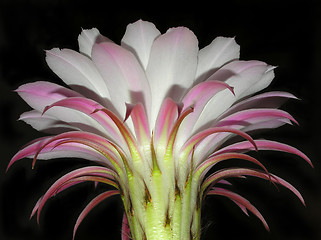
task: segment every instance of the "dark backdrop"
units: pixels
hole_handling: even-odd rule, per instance
[[[148,4],[104,1],[84,1],[0,0],[0,157],[0,239],[9,240],[66,240],[71,240],[73,226],[79,213],[89,200],[103,190],[100,186],[96,189],[89,183],[65,192],[49,201],[44,209],[38,226],[34,218],[29,221],[29,216],[35,202],[59,176],[77,167],[88,165],[84,160],[58,160],[38,163],[35,170],[31,170],[31,160],[24,160],[17,163],[5,174],[6,166],[10,159],[20,147],[32,139],[41,135],[22,122],[16,121],[21,113],[30,108],[12,91],[22,84],[37,80],[47,80],[62,83],[49,69],[44,62],[44,50],[56,47],[77,49],[77,37],[82,28],[97,27],[101,33],[119,43],[127,24],[142,19],[151,21],[163,32],[170,27],[182,25],[190,28],[198,37],[201,47],[206,46],[217,36],[236,36],[236,40],[241,46],[241,58],[246,60],[255,59],[277,66],[275,79],[268,89],[289,91],[299,97],[302,101],[289,101],[284,107],[300,122],[300,126],[286,126],[261,136],[289,143],[308,154],[316,167],[312,170],[304,161],[288,154],[272,153],[260,153],[259,157],[273,173],[279,174],[298,188],[302,193],[306,201],[305,208],[290,191],[280,187],[278,191],[268,183],[251,179],[235,182],[235,187],[240,188],[239,192],[250,199],[266,218],[271,228],[271,233],[266,231],[258,219],[251,215],[247,217],[227,199],[209,197],[204,204],[203,211],[204,220],[203,239],[233,239],[241,237],[252,239],[285,239],[312,240],[321,239],[321,201],[320,182],[321,178],[319,152],[321,145],[320,117],[321,45],[321,10],[319,1],[259,1],[255,0],[202,2],[186,1],[182,3],[155,1]],[[76,240],[95,239],[120,239],[120,228],[122,211],[119,198],[114,197],[103,203],[89,215],[80,226]]]

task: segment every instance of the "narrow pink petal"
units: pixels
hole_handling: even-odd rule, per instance
[[[136,135],[139,143],[141,144],[145,143],[150,144],[150,140],[151,136],[150,135],[150,131],[147,117],[143,105],[139,103],[135,105],[130,114],[131,117],[133,122]]]
[[[219,195],[224,196],[230,199],[236,203],[242,210],[244,213],[248,215],[246,209],[245,211],[244,207],[252,212],[255,216],[259,218],[267,230],[269,231],[269,227],[263,216],[261,214],[248,200],[241,196],[231,191],[225,189],[219,188],[214,188],[208,192],[208,195]]]
[[[299,150],[293,147],[286,144],[274,141],[268,140],[255,140],[255,143],[259,151],[260,150],[269,150],[285,152],[294,154],[299,156],[309,163],[313,168],[313,166],[312,161],[308,158],[309,157]],[[221,153],[230,152],[245,152],[250,151],[254,149],[252,145],[247,142],[242,142],[236,143],[223,148],[215,152],[214,155],[223,154]]]
[[[248,98],[245,99],[234,105],[219,118],[222,119],[234,113],[244,110],[254,108],[278,108],[288,99],[297,99],[293,94],[285,92],[278,91],[274,91],[272,92],[268,92],[256,95],[252,97]]]
[[[100,111],[95,110],[103,108],[101,105],[94,101],[86,98],[76,97],[72,98],[66,98],[56,102],[48,106],[44,109],[43,113],[45,113],[55,107],[63,107],[76,110],[81,112],[85,114],[94,120],[98,123],[105,129],[108,136],[109,136],[115,141],[120,144],[122,144],[122,138],[116,126],[109,116]]]
[[[125,213],[123,215],[121,235],[121,240],[130,240],[131,238],[131,234],[128,222],[128,220]]]
[[[55,195],[58,190],[67,182],[72,179],[75,178],[82,176],[88,176],[98,174],[99,176],[103,175],[105,178],[114,179],[115,174],[116,173],[111,170],[107,168],[103,167],[99,167],[93,166],[95,167],[86,167],[78,169],[75,170],[63,176],[56,181],[47,191],[41,199],[39,203],[36,204],[37,208],[33,210],[33,212],[38,211],[37,214],[37,219],[39,223],[39,217],[42,209],[48,199]]]
[[[211,168],[219,162],[231,159],[240,159],[248,161],[260,166],[267,174],[268,172],[264,165],[256,159],[250,156],[245,154],[235,153],[222,153],[224,154],[216,155],[206,160],[199,165],[195,171],[195,173],[201,173],[203,177],[209,170]]]
[[[119,192],[118,190],[111,190],[106,192],[105,192],[99,195],[92,200],[84,209],[79,216],[74,227],[73,236],[73,240],[75,237],[75,235],[77,230],[79,226],[82,221],[86,216],[94,207],[107,198],[120,193]]]
[[[304,199],[303,198],[299,191],[289,183],[281,178],[271,174],[268,174],[264,172],[257,170],[253,169],[241,168],[231,168],[227,169],[224,169],[216,172],[212,174],[208,177],[205,180],[202,185],[201,190],[203,192],[207,189],[209,192],[212,186],[213,186],[219,181],[223,179],[234,177],[247,176],[251,176],[260,178],[271,181],[271,182],[279,184],[285,187],[291,191],[299,198],[301,202],[305,205]],[[207,194],[207,192],[204,193]]]
[[[189,149],[191,150],[194,146],[198,144],[202,141],[207,137],[214,134],[218,133],[227,132],[236,134],[248,140],[251,145],[256,149],[257,149],[255,142],[249,135],[239,130],[227,127],[213,127],[215,128],[210,128],[203,131],[195,135],[188,140],[185,144],[183,148],[183,151],[187,150],[185,149]]]
[[[107,159],[111,162],[114,167],[119,167],[120,161],[121,163],[121,158],[118,154],[122,154],[119,148],[112,143],[101,137],[97,135],[89,133],[77,131],[78,132],[69,132],[60,134],[50,139],[46,142],[40,147],[38,148],[33,161],[33,167],[39,154],[43,152],[53,152],[61,150],[62,146],[75,143],[83,145],[83,149],[87,152],[92,152],[92,151],[96,152],[105,158],[105,164]],[[68,145],[67,148],[68,150]]]
[[[281,118],[288,119],[297,124],[299,123],[288,113],[282,110],[276,109],[247,109],[249,110],[244,110],[233,114],[219,121],[215,126],[220,127],[220,126],[239,125],[239,124],[243,125],[243,122],[248,123],[245,125],[249,124],[253,124],[258,121],[261,121],[266,119],[275,118]]]

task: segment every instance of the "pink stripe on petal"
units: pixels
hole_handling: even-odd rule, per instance
[[[118,190],[111,190],[106,192],[105,192],[99,195],[92,200],[85,208],[81,213],[78,218],[74,227],[73,236],[73,240],[75,237],[75,235],[77,230],[79,226],[82,221],[86,216],[94,207],[107,198],[120,193],[119,192]]]
[[[134,125],[135,131],[138,141],[138,142],[142,144],[144,142],[149,144],[151,136],[150,135],[149,125],[145,110],[143,105],[139,103],[135,105],[130,114],[131,117]]]
[[[161,138],[168,139],[170,132],[178,116],[178,107],[176,103],[172,100],[170,98],[166,98],[168,99],[165,99],[159,111],[154,131],[155,145],[156,147],[158,143],[160,139]]]

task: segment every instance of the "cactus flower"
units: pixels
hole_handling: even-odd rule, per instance
[[[70,187],[88,181],[112,186],[91,201],[80,214],[76,221],[73,233],[75,239],[78,226],[90,210],[106,198],[119,194],[124,207],[122,230],[122,239],[174,240],[201,239],[201,207],[207,196],[223,196],[231,200],[246,214],[251,211],[269,230],[268,224],[255,206],[232,189],[229,179],[253,176],[287,188],[295,194],[304,205],[303,198],[297,189],[285,180],[271,173],[259,160],[247,153],[252,151],[269,150],[282,151],[300,156],[312,166],[308,157],[296,148],[273,140],[255,139],[250,136],[258,130],[271,129],[298,122],[288,113],[279,108],[285,100],[297,98],[290,93],[278,91],[255,94],[268,86],[274,78],[274,67],[260,61],[239,61],[240,48],[233,38],[217,37],[207,46],[199,50],[197,38],[192,31],[184,27],[171,28],[163,34],[150,22],[140,20],[128,25],[120,45],[105,37],[95,28],[82,31],[78,38],[79,51],[55,48],[46,52],[46,61],[51,70],[70,88],[43,81],[39,81],[22,85],[16,91],[32,110],[22,114],[20,118],[37,130],[51,134],[33,141],[18,152],[9,163],[9,167],[16,161],[27,157],[33,159],[32,168],[38,160],[73,157],[87,159],[93,163],[89,166],[80,168],[68,173],[57,180],[37,202],[32,212],[38,219],[42,209],[47,200]],[[235,167],[221,168],[216,164],[230,159],[247,161],[249,167]]]

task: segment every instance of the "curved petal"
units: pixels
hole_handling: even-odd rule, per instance
[[[285,100],[290,99],[299,99],[290,93],[278,91],[271,91],[273,92],[268,92],[256,95],[252,97],[243,100],[234,105],[226,112],[221,116],[220,115],[220,119],[225,118],[225,117],[237,112],[248,109],[255,108],[278,108],[283,104]]]
[[[131,51],[139,60],[144,69],[146,69],[148,62],[152,45],[156,37],[160,35],[160,33],[153,23],[148,22],[139,20],[134,23],[128,25],[125,33],[121,41],[121,45],[125,48]]]
[[[102,193],[93,199],[85,208],[81,213],[78,218],[74,227],[73,235],[73,239],[74,239],[77,229],[80,224],[87,214],[98,204],[107,198],[114,195],[119,194],[119,191],[117,190],[111,190]]]
[[[93,48],[92,55],[93,61],[99,70],[104,79],[107,84],[111,99],[114,106],[118,112],[118,116],[124,119],[126,112],[126,103],[135,104],[139,102],[143,104],[149,117],[151,106],[151,96],[149,84],[142,68],[135,56],[132,53],[118,45],[111,43],[103,42],[105,43],[95,44]]]
[[[38,82],[29,83],[21,85],[18,89],[15,90],[19,95],[29,106],[38,111],[41,112],[43,111],[45,107],[55,102],[64,98],[71,97],[80,97],[81,95],[74,91],[59,85],[53,83],[42,81],[36,81]]]
[[[309,157],[299,150],[293,147],[286,144],[274,141],[268,140],[254,140],[258,150],[265,150],[280,151],[294,154],[299,156],[309,163],[313,168],[313,165]],[[242,141],[244,142],[239,142],[228,146],[221,149],[215,152],[213,155],[216,155],[228,152],[245,152],[249,151],[254,150],[253,146],[246,141]]]
[[[196,75],[196,83],[204,81],[222,66],[231,61],[239,58],[240,46],[236,43],[234,38],[217,37],[210,44],[199,51],[198,59],[198,63]]]
[[[78,130],[80,129],[75,126],[73,126],[65,122],[58,120],[55,118],[51,116],[47,115],[45,115],[35,110],[31,110],[33,111],[26,112],[22,114],[21,115],[19,119],[25,122],[30,125],[34,128],[39,131],[42,131],[48,133],[53,133],[55,134],[67,131],[74,130]]]
[[[241,207],[244,207],[252,212],[255,216],[259,218],[267,230],[269,231],[269,227],[263,216],[261,214],[248,200],[241,196],[231,191],[224,189],[214,187],[216,188],[214,188],[208,192],[208,195],[219,195],[227,197],[236,203],[242,210],[244,212],[248,215],[247,212]]]
[[[89,58],[75,51],[68,49],[61,49],[55,48],[46,52],[46,60],[48,65],[56,75],[60,77],[63,81],[78,92],[82,94],[87,97],[91,98],[105,105],[107,100],[111,98],[106,84],[93,63]]]
[[[149,60],[146,71],[147,76],[151,87],[153,107],[151,117],[151,126],[154,126],[158,112],[164,99],[168,97],[172,98],[175,101],[180,101],[186,90],[192,86],[194,81],[197,64],[198,41],[194,34],[187,28],[180,27],[176,28],[170,29],[164,34],[155,39],[151,51]]]
[[[244,97],[248,89],[254,84],[261,79],[265,72],[266,72],[267,66],[265,63],[258,61],[234,61],[224,66],[212,75],[210,78],[216,80],[223,81],[233,88],[235,94],[234,96],[228,93],[229,90],[223,90],[215,95],[208,103],[202,112],[194,128],[194,132],[201,128],[209,127],[212,121],[214,120],[222,114],[238,100],[242,97]]]

